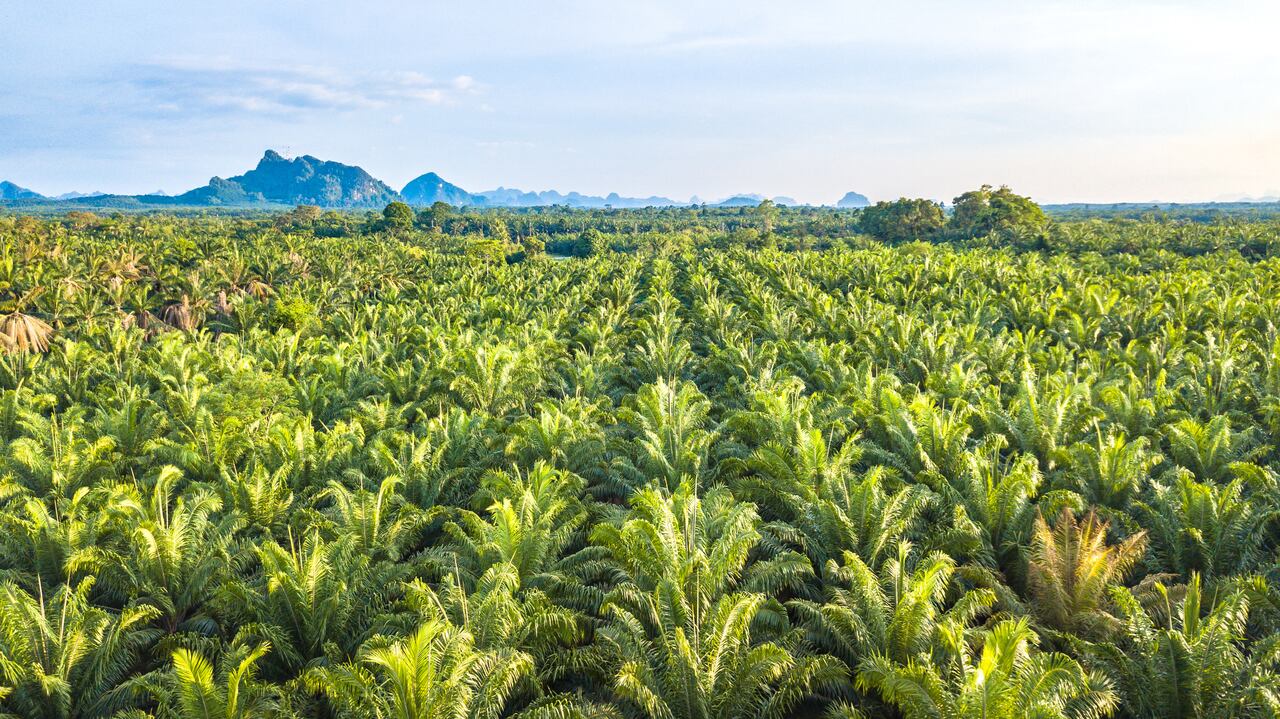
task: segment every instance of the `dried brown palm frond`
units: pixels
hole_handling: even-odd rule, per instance
[[[0,320],[0,333],[5,337],[4,346],[6,352],[21,353],[43,353],[49,351],[49,342],[54,332],[53,327],[37,317],[19,312],[12,312]]]
[[[286,257],[286,259],[289,263],[294,274],[304,276],[308,274],[309,268],[309,263],[307,259],[295,251],[290,251]]]
[[[233,313],[233,309],[230,304],[226,290],[224,289],[218,292],[214,307],[217,314],[222,317],[230,317]]]
[[[144,339],[149,341],[159,334],[172,329],[171,327],[150,311],[139,311],[137,312],[122,312],[120,318],[121,328],[127,329],[137,328],[144,331]]]
[[[168,325],[184,331],[193,331],[199,324],[198,313],[194,312],[191,303],[189,296],[184,294],[179,302],[167,305],[161,312],[161,319]]]
[[[248,283],[247,289],[247,293],[260,300],[264,300],[275,294],[274,289],[267,283],[259,279],[255,278]]]

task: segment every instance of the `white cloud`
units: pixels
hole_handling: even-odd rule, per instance
[[[333,111],[380,110],[405,107],[416,104],[437,105],[453,103],[476,91],[475,81],[469,76],[460,76],[448,81],[439,81],[416,71],[348,73],[334,68],[310,65],[269,65],[241,63],[226,57],[180,57],[141,66],[132,85],[140,91],[148,106],[141,109],[187,112],[226,111],[261,114],[286,114],[325,110]]]

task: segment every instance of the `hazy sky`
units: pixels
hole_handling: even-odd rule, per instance
[[[748,191],[829,204],[851,189],[880,200],[905,195],[946,199],[982,183],[1007,184],[1042,201],[1191,200],[1280,193],[1280,5],[1276,0],[1007,2],[777,2],[575,2],[224,0],[213,2],[0,0],[0,177],[49,195],[67,191],[178,192],[249,169],[267,147],[360,165],[397,188],[430,170],[472,191],[498,186],[711,199]]]

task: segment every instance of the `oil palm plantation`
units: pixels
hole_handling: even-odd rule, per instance
[[[303,208],[283,213],[25,215],[0,211],[0,717],[671,717],[1263,717],[1276,715],[1280,520],[1280,280],[1280,229],[1272,219],[1056,219],[1047,227],[960,238],[948,227],[925,243],[875,240],[856,210],[776,207],[762,236],[759,211],[720,207],[580,210],[434,207],[392,230],[377,216]]]

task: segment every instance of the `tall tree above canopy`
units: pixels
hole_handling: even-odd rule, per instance
[[[414,212],[407,204],[398,201],[394,201],[385,206],[383,212],[383,216],[387,226],[393,229],[407,229],[412,226],[415,218]]]
[[[954,199],[953,214],[949,224],[951,231],[958,236],[967,238],[978,237],[1000,230],[1031,231],[1043,229],[1049,221],[1042,209],[1028,197],[1015,194],[1007,185],[994,190],[990,185],[984,185],[980,188],[964,193]]]
[[[894,244],[919,240],[927,240],[934,236],[945,225],[945,216],[941,207],[931,200],[902,198],[891,202],[881,201],[861,212],[860,228],[862,232],[882,241]]]

